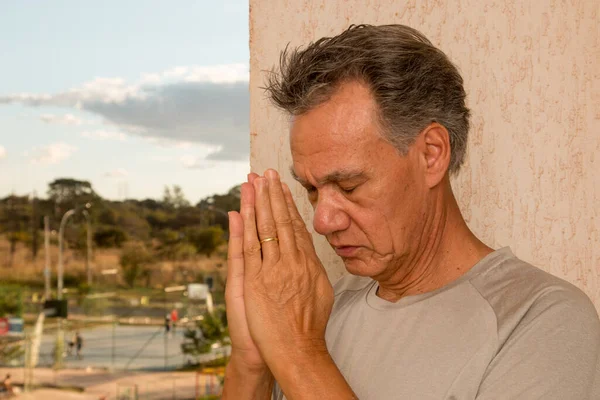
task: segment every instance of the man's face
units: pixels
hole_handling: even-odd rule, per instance
[[[358,83],[348,83],[343,85],[328,102],[294,119],[290,138],[294,174],[307,190],[309,199],[314,209],[314,227],[317,232],[325,236],[338,255],[343,258],[346,268],[352,274],[372,277],[379,280],[388,278],[396,272],[396,268],[412,254],[423,234],[423,219],[426,214],[426,187],[422,178],[422,163],[417,151],[412,147],[404,158],[381,136],[375,113],[375,104],[367,88]]]

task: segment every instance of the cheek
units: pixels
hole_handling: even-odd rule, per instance
[[[375,205],[371,207],[362,209],[354,214],[352,219],[356,227],[360,234],[367,243],[372,250],[380,254],[387,254],[394,251],[394,231],[389,218],[383,212],[383,210]]]

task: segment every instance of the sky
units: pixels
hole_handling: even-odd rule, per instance
[[[75,0],[54,0],[50,2],[24,1],[2,2],[0,9],[0,47],[2,54],[0,65],[0,196],[33,194],[45,198],[48,183],[57,178],[72,178],[90,181],[98,194],[113,201],[128,198],[161,198],[165,185],[179,185],[192,204],[213,193],[223,193],[244,180],[249,170],[249,97],[248,0],[180,0],[176,2],[145,0],[83,2]]]

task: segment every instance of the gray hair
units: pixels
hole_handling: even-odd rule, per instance
[[[448,130],[451,149],[449,173],[457,173],[463,162],[467,145],[470,112],[465,103],[466,94],[463,85],[463,80],[457,69],[443,52],[438,49],[419,31],[403,25],[352,25],[344,32],[334,37],[326,37],[310,44],[306,48],[286,49],[280,55],[279,71],[272,70],[267,79],[266,91],[276,106],[294,116],[300,115],[327,101],[344,82],[359,81],[365,83],[370,89],[378,106],[379,121],[384,129],[384,136],[404,156],[419,133],[432,122],[437,122]]]

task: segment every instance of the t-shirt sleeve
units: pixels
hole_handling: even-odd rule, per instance
[[[527,311],[503,344],[485,372],[476,400],[516,399],[573,400],[600,399],[600,322],[597,312],[590,300],[579,289],[563,288],[554,288],[537,299]]]
[[[280,388],[277,382],[275,380],[275,383],[273,387],[272,396],[272,400],[283,400],[283,393]]]

